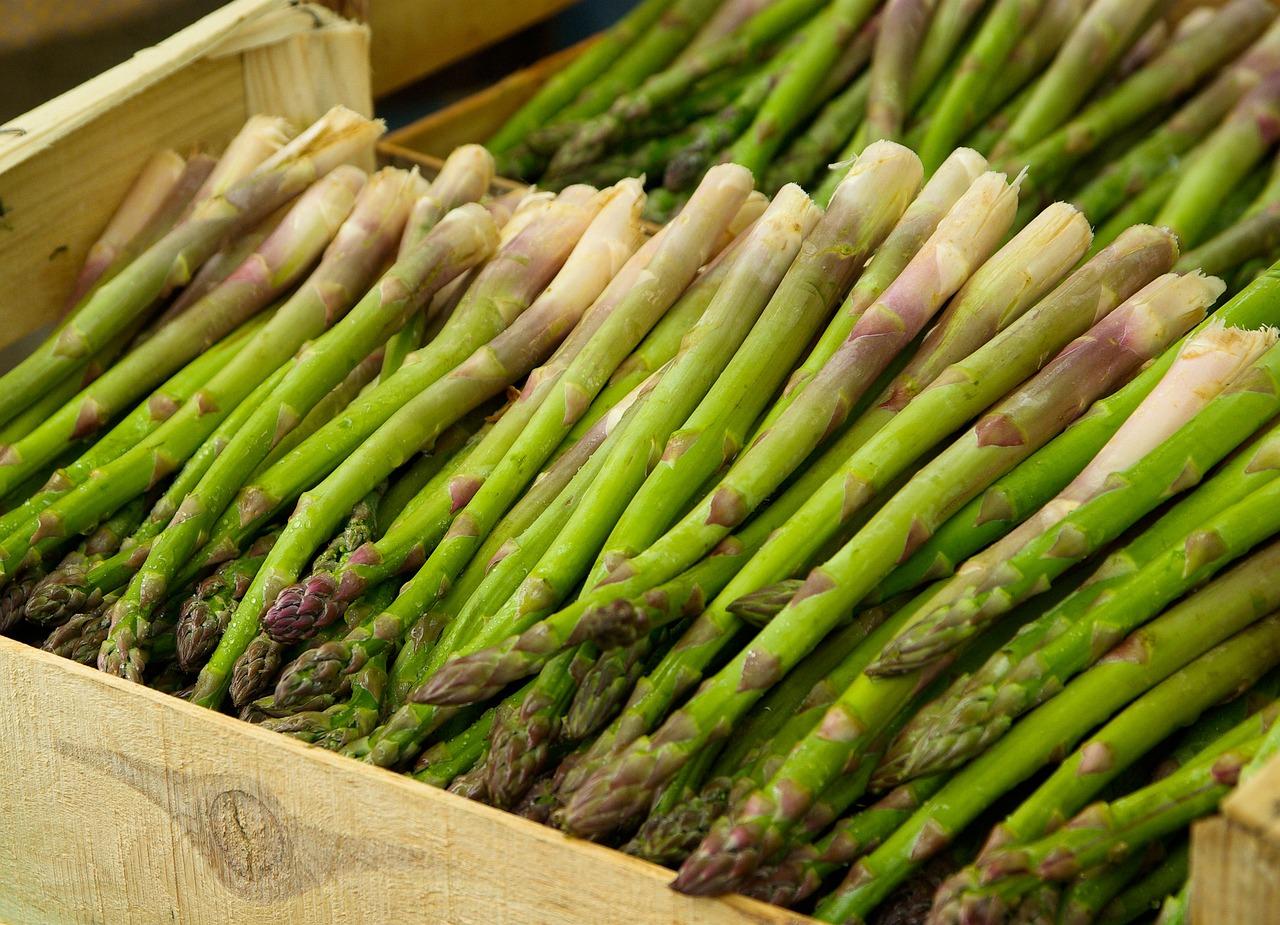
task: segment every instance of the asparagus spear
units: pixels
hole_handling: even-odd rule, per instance
[[[172,524],[153,541],[147,558],[115,609],[112,640],[118,651],[111,657],[104,651],[103,666],[135,664],[143,657],[137,642],[146,638],[149,615],[168,593],[172,581],[207,537],[210,527],[275,444],[403,320],[415,299],[447,282],[489,255],[496,243],[496,232],[489,214],[474,204],[434,227],[414,250],[399,260],[339,323],[308,346],[280,383],[229,442],[196,487],[184,498]],[[337,296],[341,303],[354,302],[400,235],[409,211],[408,188],[397,173],[386,173],[372,182],[369,195],[359,203],[344,237],[329,254],[328,274],[324,264],[308,284],[312,307]],[[420,201],[412,207],[415,220],[425,212]]]
[[[1273,430],[1255,441],[1214,476],[1126,546],[1109,556],[1079,591],[1031,625],[968,681],[916,715],[890,750],[890,760],[904,777],[956,766],[1003,734],[1017,712],[991,703],[1007,679],[1048,642],[1085,617],[1091,607],[1105,596],[1117,593],[1134,574],[1219,511],[1230,507],[1273,479],[1276,471],[1271,463],[1278,435]]]
[[[1031,97],[992,154],[998,158],[1022,150],[1036,143],[1067,121],[1137,39],[1147,19],[1160,4],[1161,0],[1101,0],[1089,8],[1049,67],[1037,81]]]
[[[397,258],[401,259],[418,247],[425,237],[446,213],[464,203],[480,201],[488,191],[493,177],[494,162],[492,156],[478,145],[463,145],[451,151],[428,190],[415,204],[413,219],[401,239]],[[387,378],[403,365],[405,358],[423,345],[430,309],[411,314],[400,329],[387,340],[382,377]],[[500,231],[503,224],[497,213],[491,212]]]
[[[200,204],[188,217],[98,290],[33,353],[0,379],[0,424],[17,414],[43,390],[70,374],[81,362],[150,307],[162,292],[180,283],[215,251],[222,238],[251,226],[357,152],[365,150],[382,127],[339,106],[222,194]]]
[[[911,77],[909,101],[913,116],[920,103],[946,69],[963,43],[975,18],[985,10],[988,0],[938,0],[918,52]]]
[[[1088,106],[1071,120],[1047,137],[1013,156],[1007,166],[1034,165],[1036,187],[1046,187],[1059,179],[1071,166],[1106,140],[1163,104],[1175,100],[1236,55],[1275,19],[1276,10],[1268,3],[1257,0],[1232,0],[1204,27],[1173,43],[1152,62],[1125,80],[1109,93]]]
[[[621,769],[652,768],[657,752],[663,755],[663,767],[677,762],[682,751],[705,737],[704,710],[711,708],[721,717],[735,715],[827,632],[842,612],[857,603],[917,539],[928,535],[936,523],[985,484],[1027,456],[1083,411],[1090,401],[1162,349],[1203,313],[1204,299],[1178,295],[1163,304],[1132,299],[1067,348],[1036,377],[983,417],[970,432],[929,463],[833,557],[813,571],[789,606],[692,700],[673,716],[654,740],[660,747],[640,739],[591,785],[582,787],[570,808],[590,820]],[[740,859],[750,870],[760,848],[770,849],[808,805],[796,791],[813,793],[865,747],[874,726],[853,717],[893,716],[915,688],[918,675],[888,683],[859,678],[832,709],[822,735],[809,736],[765,790],[757,792],[732,825],[718,827],[688,864],[681,885],[699,889],[721,883],[722,872],[736,868]],[[739,686],[744,671],[757,663],[775,667],[748,686]],[[1126,338],[1146,329],[1122,348],[1112,332],[1128,331]],[[865,693],[873,693],[874,709],[863,703]],[[627,798],[648,783],[627,787]],[[689,731],[677,737],[668,731],[676,728]],[[849,735],[836,735],[835,730],[848,728]],[[808,783],[793,780],[799,773]]]
[[[756,57],[763,49],[812,16],[824,6],[824,0],[778,0],[767,5],[732,32],[680,58],[669,67],[645,80],[638,88],[617,98],[604,112],[579,124],[572,135],[555,153],[548,168],[550,175],[567,174],[595,161],[612,146],[627,135],[628,126],[651,115],[654,111],[688,93],[695,84],[706,76]]]
[[[818,904],[817,917],[827,921],[861,921],[913,869],[948,843],[994,799],[1046,763],[1063,743],[1073,743],[1122,705],[1221,642],[1239,654],[1260,647],[1274,652],[1280,625],[1273,616],[1259,621],[1259,615],[1275,604],[1263,604],[1260,599],[1274,596],[1274,581],[1266,577],[1265,562],[1233,584],[1215,584],[1183,603],[1117,646],[1107,658],[1023,722],[1016,731],[958,773],[883,844],[855,865],[841,888]]]
[[[186,165],[185,159],[174,151],[165,149],[152,154],[144,164],[97,240],[89,248],[83,265],[63,306],[64,315],[76,307],[102,277],[109,273],[135,238],[142,233],[153,217],[159,212],[165,201],[177,186]]]
[[[243,557],[224,564],[199,584],[194,594],[182,602],[176,629],[177,652],[180,666],[186,671],[196,671],[213,649],[230,619],[234,606],[243,596],[250,582],[265,559],[265,549],[260,547]],[[268,540],[274,543],[274,537],[268,534]]]
[[[1202,243],[1214,208],[1253,168],[1271,147],[1275,139],[1274,125],[1280,100],[1280,71],[1269,75],[1244,96],[1223,122],[1200,147],[1200,154],[1181,177],[1159,215],[1158,221],[1172,228],[1190,248]]]
[[[1106,220],[1126,199],[1141,192],[1167,170],[1171,161],[1175,161],[1212,131],[1247,92],[1276,67],[1280,46],[1280,24],[1274,24],[1256,42],[1235,61],[1225,67],[1214,80],[1185,103],[1156,130],[1122,156],[1101,169],[1084,187],[1073,195],[1073,202],[1096,223]]]
[[[1160,909],[1159,925],[1187,925],[1189,913],[1189,845],[1185,839],[1178,848],[1171,852],[1155,870],[1150,872],[1139,882],[1118,895],[1102,909],[1096,920],[1101,925],[1127,925],[1148,912],[1163,899]]]
[[[498,250],[500,259],[490,261],[430,344],[416,353],[400,370],[363,396],[296,449],[240,489],[236,502],[224,511],[195,567],[199,569],[237,555],[243,542],[267,518],[323,478],[393,416],[412,402],[428,407],[448,395],[451,387],[442,377],[505,328],[514,316],[519,315],[559,270],[588,223],[606,199],[588,188],[569,188],[552,203],[542,199],[511,219],[503,230],[508,242]],[[502,434],[520,430],[519,415],[505,415],[510,422],[491,431],[487,439],[499,442]],[[453,422],[451,414],[443,420],[432,418],[412,424],[424,432],[424,440],[437,428]],[[472,401],[487,397],[495,386],[488,375],[469,392]],[[546,317],[541,311],[523,324],[534,327]],[[466,391],[466,383],[456,378],[452,385]],[[558,327],[544,333],[554,335],[562,332]],[[529,350],[543,349],[537,344],[529,344]]]
[[[598,650],[588,644],[578,649],[565,652],[548,663],[532,683],[517,709],[500,706],[496,714],[490,738],[489,756],[485,764],[485,789],[488,803],[504,808],[512,807],[521,799],[549,761],[551,746],[560,733],[564,713]]]
[[[94,433],[111,421],[120,411],[299,282],[325,248],[349,212],[364,182],[364,174],[352,166],[337,168],[306,192],[298,201],[280,227],[231,276],[183,316],[174,320],[124,357],[27,436],[0,451],[0,495],[6,494],[17,484],[64,450],[70,443]]]
[[[1264,399],[1254,414],[1244,410],[1257,394],[1272,391],[1280,365],[1280,350],[1270,349],[1271,332],[1250,332],[1213,326],[1189,340],[1165,378],[1088,467],[1056,499],[1003,540],[960,568],[941,603],[892,643],[870,673],[888,675],[925,666],[1027,596],[1105,545],[1184,485],[1190,486],[1280,409],[1280,404]],[[1245,373],[1241,371],[1265,350],[1267,354]],[[1165,486],[1161,491],[1150,490],[1158,482]]]
[[[1109,858],[1122,857],[1216,809],[1222,798],[1233,789],[1245,765],[1257,754],[1264,740],[1256,737],[1245,744],[1219,751],[1208,759],[1191,764],[1164,779],[1110,803],[1097,803],[1080,813],[1063,829],[1038,841],[988,855],[943,886],[931,921],[939,923],[964,920],[971,910],[994,914],[1042,879],[1062,880]]]
[[[807,31],[804,40],[795,53],[795,63],[770,92],[746,133],[735,142],[728,151],[728,159],[749,169],[755,176],[762,177],[771,157],[798,122],[798,114],[804,101],[810,97],[839,56],[840,50],[871,16],[876,6],[875,0],[833,0]]]
[[[448,418],[432,405],[452,401],[455,407],[475,404],[523,372],[571,328],[607,286],[611,275],[630,257],[639,241],[639,212],[642,196],[638,182],[626,181],[588,227],[550,286],[509,329],[476,352],[472,359],[409,402],[397,415],[415,415],[434,430]],[[343,581],[350,572],[336,563],[330,572],[311,575],[306,581],[282,594],[263,621],[270,632],[302,633],[320,617],[326,622],[341,613],[341,600],[349,599],[370,581],[378,581],[400,569],[417,543],[420,550],[441,537],[459,503],[458,485],[467,474],[454,472],[450,478],[429,483],[405,511],[379,543],[343,564],[366,564],[355,581]],[[474,457],[488,452],[489,437],[461,463],[464,469],[473,465]],[[512,428],[502,424],[498,439]],[[511,421],[518,423],[522,415],[518,413]],[[340,602],[331,602],[336,592]]]
[[[568,741],[582,741],[592,736],[610,722],[621,709],[635,684],[643,672],[657,633],[630,644],[602,652],[583,677],[564,717],[561,734]]]
[[[495,678],[522,676],[566,642],[585,607],[621,597],[631,597],[676,574],[706,553],[744,519],[806,457],[819,440],[836,424],[889,361],[994,247],[994,236],[1003,233],[1005,213],[1012,208],[1011,189],[1000,175],[988,175],[961,198],[947,219],[906,270],[854,327],[840,351],[781,418],[741,455],[721,482],[664,536],[637,556],[609,563],[606,575],[570,608],[529,629],[519,643],[514,636],[457,670],[467,672],[480,660],[493,667]],[[448,674],[442,672],[420,696],[431,699],[447,688]],[[949,251],[955,262],[939,265],[936,255],[962,239],[967,247]]]
[[[606,71],[624,51],[649,30],[672,4],[672,0],[643,0],[566,67],[552,76],[486,143],[486,147],[495,154],[504,155],[524,141],[527,136],[570,104],[580,92]]]
[[[1103,908],[1132,881],[1153,865],[1152,856],[1159,854],[1160,846],[1148,846],[1144,851],[1134,853],[1118,863],[1104,865],[1092,871],[1082,873],[1063,891],[1059,903],[1059,920],[1068,925],[1079,923],[1086,925],[1095,921]]]
[[[910,90],[915,59],[923,42],[937,0],[888,0],[881,15],[881,23],[871,67],[866,109],[866,141],[899,139],[910,107]]]
[[[556,606],[580,582],[593,557],[645,478],[654,452],[695,409],[732,357],[739,368],[756,367],[754,362],[737,364],[734,350],[769,354],[755,346],[790,336],[778,313],[761,316],[819,215],[799,186],[786,186],[755,225],[710,306],[688,334],[648,400],[629,423],[604,463],[611,477],[594,481],[561,533],[518,588],[464,643],[447,675],[436,676],[445,686],[458,685],[445,702],[472,702],[486,697],[504,683],[504,677],[488,678],[488,663],[477,663],[469,674],[463,656],[527,627]],[[752,386],[742,382],[721,381],[730,401],[737,402]],[[751,344],[743,344],[749,332],[754,336]],[[811,246],[823,247],[825,240]]]
[[[919,150],[927,172],[933,172],[977,121],[976,112],[996,73],[1014,47],[1019,35],[1027,30],[1043,8],[1045,0],[997,0],[955,69],[955,78],[948,84],[935,112],[930,115]]]

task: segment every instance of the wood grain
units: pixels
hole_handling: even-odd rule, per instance
[[[412,921],[460,925],[600,925],[622,921],[640,925],[797,925],[812,920],[745,899],[697,900],[668,890],[669,872],[601,847],[567,839],[550,829],[319,749],[0,638],[0,710],[13,734],[0,756],[0,776],[6,783],[5,823],[0,828],[0,919],[13,925],[100,922],[124,925],[177,921],[194,925]]]

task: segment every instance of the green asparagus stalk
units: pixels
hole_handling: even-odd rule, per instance
[[[198,585],[194,594],[182,602],[177,625],[177,652],[180,666],[187,672],[196,671],[215,647],[232,614],[235,604],[241,599],[265,558],[265,549],[259,555],[248,555],[224,564]]]
[[[1280,25],[1274,25],[1237,60],[1226,66],[1215,79],[1184,104],[1157,129],[1122,156],[1102,169],[1073,197],[1073,201],[1095,224],[1104,221],[1128,198],[1140,193],[1166,171],[1171,164],[1214,130],[1247,91],[1258,84],[1264,74],[1274,70],[1280,50]]]
[[[577,126],[572,136],[555,152],[547,171],[554,175],[566,174],[598,160],[607,150],[628,134],[628,126],[648,117],[656,110],[688,93],[695,84],[706,76],[752,59],[769,45],[815,14],[824,4],[823,0],[778,0],[763,8],[732,32],[682,57],[666,69],[650,77],[634,91],[617,98],[605,111]]]
[[[381,131],[381,126],[338,107],[222,194],[200,204],[187,218],[100,288],[34,352],[0,379],[0,424],[14,416],[49,386],[69,375],[84,360],[144,312],[167,289],[185,282],[191,272],[213,253],[222,239],[251,226],[357,152],[363,151]]]
[[[464,408],[486,398],[524,372],[575,325],[609,283],[610,277],[630,256],[639,242],[639,212],[642,195],[637,181],[626,181],[591,223],[550,286],[518,320],[462,366],[412,400],[398,415],[414,414],[434,430],[447,419],[449,404]],[[283,591],[263,621],[270,632],[305,633],[310,625],[328,623],[342,611],[332,598],[349,599],[370,581],[378,581],[399,569],[416,546],[421,550],[441,537],[459,503],[458,485],[467,477],[463,470],[431,482],[415,500],[379,542],[342,565],[368,566],[347,580],[351,568],[335,568],[329,573],[311,575],[302,585]],[[461,463],[464,471],[485,448],[488,438]],[[523,415],[514,409],[508,413],[517,424]],[[505,424],[491,434],[512,430]]]
[[[478,145],[464,145],[452,150],[425,195],[417,201],[412,222],[401,239],[398,258],[402,258],[421,244],[422,240],[447,212],[465,203],[480,201],[487,193],[493,178],[494,161],[491,155]],[[411,315],[400,329],[387,340],[382,377],[387,378],[403,365],[405,358],[423,345],[423,337],[426,331],[429,311],[424,310]],[[501,228],[502,224],[495,215],[495,225]]]
[[[124,357],[27,436],[0,451],[0,495],[5,494],[75,441],[96,433],[135,400],[299,282],[325,248],[349,212],[364,182],[364,174],[354,167],[344,166],[330,173],[302,196],[279,228],[232,275],[185,314],[168,324]]]
[[[1067,121],[1137,39],[1149,15],[1159,6],[1160,0],[1102,0],[1089,8],[1049,67],[1037,81],[1031,98],[994,150],[993,157],[1003,157],[1034,145]]]
[[[64,315],[76,307],[102,277],[109,273],[125,253],[131,242],[139,236],[177,186],[186,165],[185,159],[174,151],[165,149],[154,153],[143,166],[98,238],[89,248],[83,264],[63,307]]]
[[[795,54],[795,62],[769,94],[745,134],[732,145],[728,152],[728,159],[749,169],[754,175],[762,177],[772,156],[798,122],[800,109],[811,96],[839,56],[841,49],[869,18],[877,5],[873,0],[834,0],[813,23]]]
[[[1007,166],[1034,166],[1035,185],[1040,188],[1051,186],[1073,165],[1105,141],[1165,103],[1175,100],[1236,55],[1257,37],[1275,18],[1276,10],[1268,3],[1255,0],[1232,0],[1221,12],[1202,28],[1173,43],[1152,62],[1125,80],[1113,90],[1090,105],[1046,138],[1012,156]]]
[[[1148,846],[1145,851],[1137,852],[1114,864],[1107,864],[1095,870],[1082,873],[1063,891],[1059,905],[1059,920],[1067,925],[1074,923],[1091,923],[1095,921],[1103,908],[1132,881],[1152,866],[1152,855],[1158,854],[1159,846]]]
[[[988,0],[938,0],[918,52],[912,73],[909,98],[912,115],[961,47],[976,17],[983,13]]]
[[[1203,314],[1204,300],[1186,302],[1178,295],[1152,311],[1144,298],[1132,299],[1067,348],[1037,376],[991,411],[967,434],[927,465],[832,558],[812,571],[788,608],[663,727],[690,730],[679,738],[658,733],[665,766],[707,733],[700,718],[709,706],[722,716],[735,714],[824,635],[845,611],[859,601],[915,541],[985,484],[1030,454],[1086,408],[1091,400],[1153,356]],[[918,676],[881,683],[864,677],[857,680],[832,709],[820,735],[809,736],[765,789],[757,792],[733,824],[717,828],[687,866],[682,885],[720,884],[723,870],[736,868],[739,860],[753,867],[759,848],[770,850],[808,806],[801,793],[813,794],[870,743],[871,715],[892,717],[916,688]],[[571,809],[594,810],[592,789],[607,794],[614,773],[625,767],[652,767],[647,740],[635,742],[611,770],[577,792]],[[745,669],[763,659],[775,669],[752,684],[738,685]],[[864,734],[836,735],[837,728],[869,730]],[[867,693],[877,702],[874,710],[866,711]],[[1104,368],[1103,381],[1094,377]]]
[[[853,136],[866,112],[870,82],[868,77],[861,77],[849,85],[822,108],[809,126],[789,144],[774,161],[766,175],[763,187],[771,193],[792,181],[811,189],[818,174]],[[829,203],[829,194],[821,200]]]
[[[552,76],[486,143],[486,147],[496,155],[504,155],[523,142],[529,134],[539,128],[570,104],[580,93],[614,64],[618,57],[646,33],[672,4],[672,0],[645,0],[639,4],[566,67]]]
[[[1174,849],[1156,869],[1146,874],[1141,880],[1118,895],[1102,909],[1096,920],[1101,925],[1127,925],[1148,912],[1164,899],[1160,915],[1166,915],[1164,910],[1170,906],[1170,902],[1180,902],[1186,906],[1189,868],[1189,844],[1184,840],[1178,848]],[[1179,917],[1157,920],[1163,925],[1186,925],[1189,908],[1183,908],[1178,913]]]
[[[503,229],[508,242],[498,250],[498,259],[490,260],[429,345],[414,353],[396,373],[365,394],[296,449],[240,489],[237,499],[222,515],[194,568],[203,568],[237,555],[245,538],[252,535],[265,520],[322,479],[392,417],[412,402],[429,406],[451,392],[442,377],[506,328],[513,318],[521,314],[560,269],[585,228],[608,197],[580,187],[565,190],[554,202],[539,200],[512,218]],[[432,431],[454,422],[454,415],[414,422],[428,440]],[[493,433],[519,429],[518,414],[508,426],[490,431],[490,439],[497,440]],[[494,387],[489,375],[480,384],[486,398]],[[541,316],[541,312],[524,324],[531,325]],[[452,386],[466,388],[456,377]],[[472,389],[471,400],[482,400]]]
[[[883,844],[856,864],[841,888],[820,903],[816,915],[826,921],[862,921],[910,871],[947,844],[994,799],[1052,759],[1053,752],[1064,743],[1073,743],[1134,696],[1141,694],[1209,649],[1223,643],[1239,652],[1261,647],[1274,650],[1280,625],[1274,617],[1258,619],[1273,604],[1264,606],[1259,599],[1274,595],[1274,582],[1256,569],[1233,586],[1215,583],[1117,646],[1103,661],[1018,726],[1016,731],[958,773]]]
[[[645,280],[632,289],[556,383],[551,398],[539,408],[521,436],[521,441],[539,447],[535,452],[509,456],[477,492],[415,579],[429,590],[439,585],[439,578],[452,579],[471,556],[479,539],[488,533],[496,514],[509,503],[509,493],[525,484],[528,464],[545,458],[542,441],[549,437],[557,443],[636,341],[688,283],[698,265],[705,260],[709,239],[714,239],[743,202],[750,182],[745,170],[724,164],[710,171],[679,221],[668,228],[663,243],[656,251]],[[352,750],[379,764],[397,762],[406,750],[415,750],[426,731],[423,720],[435,714],[432,709],[406,705],[367,743],[357,743]]]
[[[901,136],[910,106],[910,92],[913,68],[936,5],[936,0],[889,0],[882,13],[880,27],[871,67],[866,109],[866,140],[898,140]]]
[[[1125,856],[1213,811],[1221,800],[1234,787],[1245,765],[1259,750],[1263,740],[1255,738],[1244,744],[1220,751],[1210,759],[1194,763],[1164,779],[1110,803],[1093,804],[1058,832],[1030,844],[1008,848],[979,860],[973,868],[961,872],[943,887],[932,920],[942,923],[959,920],[972,908],[993,914],[1041,879],[1063,880],[1102,861]]]
[[[960,568],[942,603],[893,642],[870,672],[874,675],[889,675],[924,666],[1031,594],[1072,566],[1102,547],[1184,485],[1188,487],[1273,416],[1280,406],[1264,398],[1254,413],[1245,410],[1258,394],[1273,394],[1280,369],[1280,351],[1271,349],[1271,332],[1250,332],[1213,326],[1190,338],[1165,378],[1088,467],[1044,509],[998,543]],[[1265,355],[1248,372],[1241,372],[1265,351]],[[1155,483],[1164,483],[1161,491],[1150,491]]]
[[[955,77],[947,86],[935,112],[931,113],[919,150],[928,173],[936,169],[956,145],[978,122],[977,112],[983,97],[994,80],[997,69],[1003,65],[1021,34],[1027,31],[1044,6],[1044,0],[996,0],[954,71]]]
[[[505,683],[505,676],[488,677],[488,663],[476,663],[469,674],[462,657],[527,627],[556,607],[581,580],[609,531],[645,480],[654,451],[699,404],[738,350],[749,351],[758,343],[774,343],[790,334],[786,325],[778,324],[781,312],[761,316],[819,215],[799,186],[790,185],[779,194],[749,234],[711,305],[686,337],[649,398],[627,426],[604,463],[611,477],[593,482],[559,536],[515,592],[466,641],[450,668],[454,693],[446,699],[425,702],[472,702],[486,698]],[[736,403],[752,386],[744,378],[735,390],[725,389]],[[755,335],[752,345],[743,344],[749,333]],[[758,368],[755,362],[737,365]]]
[[[575,742],[587,739],[606,726],[621,709],[635,684],[643,672],[657,633],[633,643],[602,652],[583,677],[564,717],[561,732],[562,737],[568,741]]]
[[[957,766],[1004,733],[1016,712],[1002,716],[1003,706],[990,713],[992,701],[1007,678],[1049,641],[1084,617],[1088,610],[1105,596],[1117,593],[1135,573],[1216,513],[1233,505],[1275,478],[1274,456],[1280,436],[1273,430],[1252,442],[1206,483],[1183,500],[1130,543],[1108,556],[1079,591],[1032,624],[968,681],[920,712],[908,725],[890,751],[890,762],[897,764],[903,777]]]
[[[208,531],[241,486],[263,462],[271,448],[403,320],[414,299],[459,275],[491,253],[497,237],[491,218],[480,206],[469,206],[424,235],[417,247],[395,264],[340,322],[309,345],[280,383],[229,442],[196,487],[183,500],[172,524],[153,541],[146,560],[115,609],[112,640],[118,651],[102,667],[137,664],[144,656],[137,641],[146,639],[149,616],[169,592],[172,581],[208,536]],[[313,310],[337,298],[342,305],[355,301],[392,249],[409,216],[411,183],[398,172],[385,172],[373,180],[344,233],[297,298]],[[424,214],[421,200],[412,206],[415,220]]]
[[[738,525],[804,458],[859,396],[946,296],[955,291],[991,248],[1004,227],[1002,209],[1012,206],[1011,189],[999,175],[990,175],[963,196],[946,222],[893,285],[858,322],[837,355],[774,426],[765,432],[737,461],[720,484],[659,541],[635,557],[608,563],[609,571],[594,590],[573,605],[527,631],[530,637],[518,643],[511,637],[487,657],[500,650],[512,672],[527,671],[565,643],[586,607],[613,599],[631,597],[676,574],[693,563]],[[934,252],[962,239],[971,250],[950,251],[956,258],[952,265],[938,266]],[[543,641],[527,651],[522,644],[536,638]],[[917,276],[929,281],[916,287]],[[847,374],[846,369],[858,369],[858,375]]]
[[[1204,143],[1200,154],[1183,175],[1160,213],[1158,221],[1172,228],[1189,249],[1203,242],[1213,209],[1253,168],[1272,146],[1277,107],[1280,103],[1280,72],[1266,77],[1242,99]]]

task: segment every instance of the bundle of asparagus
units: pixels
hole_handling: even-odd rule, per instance
[[[1084,211],[1059,201],[1020,221],[1037,175],[999,173],[974,149],[951,151],[932,174],[908,147],[876,139],[843,168],[825,209],[793,183],[765,199],[742,164],[710,166],[675,219],[645,240],[641,180],[490,198],[493,158],[476,145],[457,149],[430,184],[411,171],[355,169],[380,127],[339,109],[298,134],[280,120],[254,119],[220,158],[156,155],[89,256],[67,315],[51,339],[0,381],[0,593],[2,631],[105,671],[677,868],[676,889],[701,894],[738,890],[843,923],[881,914],[940,922],[1130,921],[1154,902],[1185,903],[1186,853],[1170,838],[1217,805],[1246,763],[1270,752],[1280,684],[1280,482],[1273,479],[1280,440],[1280,263],[1217,308],[1226,284],[1188,265],[1171,230],[1136,224],[1098,248]],[[739,31],[819,4],[725,7],[676,68],[748,61],[775,36],[744,42]],[[896,123],[893,98],[877,83],[873,122]],[[893,3],[882,22],[917,22],[920,9]],[[602,109],[592,123],[602,139],[622,130]],[[678,96],[661,82],[629,106]],[[852,4],[820,14],[856,18]]]
[[[919,150],[927,175],[933,174],[957,145],[969,144],[1009,174],[1032,167],[1017,225],[1022,226],[1053,198],[1074,202],[1100,231],[1093,245],[1099,250],[1132,224],[1150,222],[1175,229],[1186,251],[1183,266],[1223,275],[1236,292],[1266,267],[1262,258],[1280,235],[1279,182],[1268,174],[1275,157],[1277,107],[1280,103],[1280,29],[1273,0],[1242,0],[1202,5],[1133,0],[645,0],[537,92],[488,141],[503,173],[557,188],[574,182],[611,183],[628,176],[648,176],[648,217],[664,221],[678,210],[710,164],[728,161],[748,166],[769,194],[797,182],[825,206],[843,172],[837,168],[877,140],[903,141]]]

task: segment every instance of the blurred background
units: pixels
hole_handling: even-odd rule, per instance
[[[138,51],[164,39],[221,5],[217,0],[0,0],[0,87],[0,123],[23,112],[125,60]],[[581,0],[554,17],[525,30],[475,56],[398,91],[380,102],[380,114],[395,128],[489,84],[512,71],[590,35],[616,20],[636,0]],[[349,13],[374,0],[336,0],[327,4]]]

